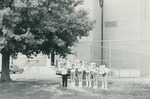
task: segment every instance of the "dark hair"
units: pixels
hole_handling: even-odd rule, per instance
[[[98,67],[98,66],[95,62],[95,66]]]
[[[106,64],[106,63],[103,64],[107,67],[108,67]]]

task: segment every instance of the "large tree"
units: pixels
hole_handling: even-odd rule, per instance
[[[83,36],[88,36],[90,30],[92,30],[94,22],[90,20],[87,16],[89,14],[84,10],[76,7],[84,2],[81,0],[20,0],[20,2],[14,2],[11,4],[9,4],[9,8],[4,6],[3,11],[4,13],[2,23],[2,30],[3,34],[1,38],[1,44],[2,64],[2,68],[1,81],[8,81],[10,80],[9,71],[9,60],[10,56],[16,58],[18,53],[21,53],[29,57],[32,55],[35,55],[42,52],[44,54],[49,55],[50,53],[54,53],[59,55],[62,56],[66,56],[66,55],[71,53],[71,48],[75,42],[76,42]],[[12,1],[14,0],[9,0]]]

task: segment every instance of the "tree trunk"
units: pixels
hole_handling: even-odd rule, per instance
[[[55,54],[53,53],[51,53],[51,65],[53,66],[55,62],[54,63],[55,59]]]
[[[10,54],[8,53],[2,53],[2,66],[1,79],[2,82],[9,81],[11,81],[9,71],[9,63],[10,59],[9,61],[10,57]]]

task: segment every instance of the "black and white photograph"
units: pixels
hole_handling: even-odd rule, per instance
[[[0,0],[0,99],[150,99],[150,0]]]

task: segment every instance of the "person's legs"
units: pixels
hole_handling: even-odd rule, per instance
[[[95,88],[95,80],[93,80],[93,88]]]
[[[73,73],[70,73],[70,77],[72,83],[73,80]]]
[[[104,85],[105,83],[104,89],[107,90],[107,76],[105,76],[104,79]]]
[[[79,72],[77,72],[77,75],[78,87],[80,82],[79,79]]]
[[[104,75],[102,73],[102,89],[104,89]]]
[[[82,74],[83,73],[79,72],[79,87],[82,87]]]
[[[62,75],[62,85],[64,88],[65,79],[65,75]]]
[[[74,72],[73,77],[73,87],[75,87],[75,80],[76,74]]]
[[[95,88],[95,75],[93,73],[93,88]]]
[[[104,74],[102,74],[102,89],[107,89],[107,80],[106,73]]]
[[[96,77],[97,77],[95,73],[93,76],[93,80],[94,84],[93,88],[97,88],[96,83],[97,81]]]
[[[98,85],[98,76],[96,75],[95,87],[96,89]]]
[[[68,77],[67,73],[65,76],[65,87],[67,87]]]
[[[81,87],[81,73],[79,73],[79,79],[78,77],[79,83],[79,87]]]
[[[88,87],[89,86],[88,75],[86,73],[86,87]]]
[[[71,82],[71,86],[73,86],[73,73],[70,74]]]
[[[92,80],[91,79],[91,73],[88,77],[89,81],[89,87],[91,87]]]
[[[71,73],[71,86],[74,87],[75,85],[75,73]]]
[[[80,77],[81,79],[81,88],[82,86],[82,80],[83,74],[82,72]]]

